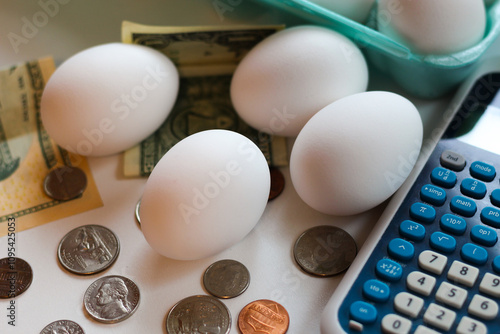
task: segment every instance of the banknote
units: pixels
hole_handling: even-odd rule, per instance
[[[283,26],[255,26],[193,27],[168,27],[146,26],[124,21],[122,27],[122,42],[145,45],[157,49],[169,57],[176,65],[181,76],[177,101],[166,120],[157,131],[138,145],[125,152],[124,161],[124,175],[129,176],[147,176],[159,160],[170,148],[183,138],[200,131],[212,129],[225,129],[238,132],[248,137],[261,149],[270,165],[277,166],[284,166],[288,164],[288,152],[285,138],[260,132],[246,124],[237,114],[232,105],[229,93],[231,78],[236,66],[252,47],[268,36],[283,28]]]
[[[70,153],[57,146],[50,138],[44,128],[40,116],[40,102],[43,90],[48,79],[55,69],[53,59],[49,57],[9,67],[0,71],[0,236],[7,235],[7,222],[15,220],[16,231],[20,231],[81,212],[95,208],[102,205],[102,201],[85,158]],[[82,196],[70,201],[57,201],[47,196],[43,190],[43,182],[49,171],[56,167],[63,166],[77,166],[85,172],[88,182],[87,187]]]

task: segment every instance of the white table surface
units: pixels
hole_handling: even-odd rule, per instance
[[[323,308],[342,277],[320,278],[305,274],[294,262],[292,251],[294,242],[301,233],[312,226],[330,224],[343,228],[353,236],[360,248],[382,211],[382,206],[355,217],[333,217],[316,212],[300,200],[290,181],[288,168],[282,168],[286,181],[285,190],[280,197],[269,203],[258,225],[244,240],[218,255],[198,261],[176,261],[162,257],[148,246],[135,220],[134,210],[146,182],[146,178],[125,178],[122,173],[122,155],[88,159],[104,204],[102,207],[18,233],[17,238],[17,255],[30,263],[34,272],[34,279],[30,288],[16,299],[16,327],[9,326],[7,315],[8,300],[0,300],[0,333],[39,333],[49,322],[68,318],[80,324],[87,333],[165,333],[165,315],[175,303],[185,297],[205,293],[201,280],[204,270],[215,261],[228,258],[245,263],[251,274],[250,288],[241,296],[224,301],[232,315],[232,333],[237,333],[237,315],[246,304],[257,299],[272,299],[283,304],[290,314],[290,334],[319,334],[319,319]],[[296,18],[272,9],[244,0],[222,15],[216,11],[212,0],[155,0],[132,1],[61,0],[57,13],[24,44],[15,50],[7,38],[9,32],[20,33],[24,18],[30,19],[41,9],[39,1],[22,1],[0,0],[0,67],[52,54],[57,65],[76,52],[97,44],[119,41],[121,20],[128,20],[146,24],[169,25],[225,25],[239,23],[264,24],[286,23],[290,25],[299,22]],[[105,225],[117,234],[121,243],[121,252],[116,262],[110,269],[93,276],[78,276],[65,271],[58,263],[56,251],[60,240],[67,232],[78,226],[91,223]],[[123,275],[137,282],[141,292],[141,300],[138,310],[129,319],[117,324],[102,324],[92,320],[83,309],[82,297],[87,287],[97,278],[112,274]],[[431,132],[447,106],[450,96],[434,100],[422,100],[408,96],[419,108],[427,135]],[[403,94],[390,80],[376,74],[371,78],[370,89],[390,90]],[[7,240],[4,236],[0,241],[0,257],[7,256]],[[488,52],[488,57],[500,54],[500,43],[498,40]],[[57,0],[41,0],[40,3],[53,3]]]

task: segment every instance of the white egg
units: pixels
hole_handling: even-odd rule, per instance
[[[281,31],[270,36],[254,47],[239,64],[234,74],[231,84],[231,100],[239,116],[251,126],[262,132],[284,136],[296,136],[307,121],[320,109],[339,98],[366,90],[368,82],[368,70],[366,62],[358,47],[345,37],[335,31],[315,26],[298,26]]]
[[[75,54],[59,66],[47,83],[41,101],[41,116],[43,124],[49,135],[58,145],[67,150],[85,156],[100,156],[114,154],[130,148],[153,133],[163,122],[171,111],[177,96],[179,81],[177,69],[165,55],[151,48],[134,44],[111,43],[93,47]]]
[[[245,237],[257,224],[266,206],[270,190],[270,174],[268,165],[264,156],[260,150],[252,141],[240,134],[226,130],[207,130],[192,135],[182,140],[167,152],[154,168],[148,179],[142,198],[140,208],[141,228],[146,239],[152,248],[164,256],[179,260],[190,260],[204,258],[218,253],[233,245]]]
[[[308,0],[334,12],[344,16],[358,22],[363,22],[367,19],[372,8],[376,0],[348,0],[350,1],[342,0]]]
[[[306,124],[294,143],[291,154],[290,169],[292,183],[298,194],[309,206],[323,213],[335,215],[351,215],[363,212],[380,204],[392,195],[404,181],[413,167],[419,154],[422,143],[423,128],[419,113],[415,106],[408,99],[393,93],[377,91],[356,94],[341,99],[329,105],[320,111]]]
[[[417,54],[447,54],[462,51],[477,44],[484,36],[486,24],[486,12],[483,0],[401,0],[380,0],[378,6],[377,20],[378,30],[389,37],[404,45]]]

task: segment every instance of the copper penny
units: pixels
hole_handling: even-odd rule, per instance
[[[26,291],[32,283],[33,278],[33,274],[31,266],[27,262],[20,258],[14,257],[9,257],[0,259],[0,299],[7,299],[14,298]]]
[[[284,188],[285,184],[285,180],[283,175],[279,169],[275,167],[270,167],[271,182],[271,186],[270,193],[268,199],[269,201],[274,199],[279,196],[282,192]]]
[[[289,317],[288,313],[284,307],[275,301],[263,299],[265,300],[259,300],[252,302],[244,307],[240,313],[238,319],[238,326],[242,334],[266,333],[267,334],[283,334],[287,332],[289,325]]]
[[[45,193],[50,197],[56,200],[63,201],[70,200],[82,195],[87,185],[87,179],[85,174],[79,167],[64,166],[53,169],[45,177],[43,186]]]

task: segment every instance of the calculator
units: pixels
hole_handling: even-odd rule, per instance
[[[411,333],[422,334],[448,333],[469,334],[500,334],[500,328],[500,183],[500,72],[487,72],[464,86],[452,105],[458,106],[443,123],[437,139],[431,147],[422,146],[422,155],[407,180],[394,196],[324,310],[321,320],[321,334],[349,333],[354,334],[380,333],[403,334]]]

